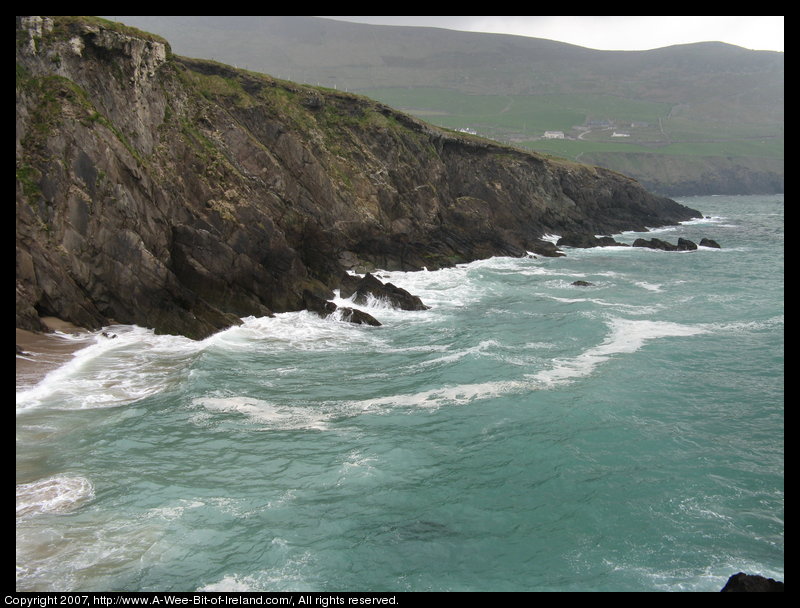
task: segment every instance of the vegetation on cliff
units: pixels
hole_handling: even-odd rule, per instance
[[[238,322],[240,317],[303,309],[309,293],[324,299],[340,286],[345,270],[379,267],[403,269],[434,268],[494,255],[556,254],[542,235],[570,231],[601,233],[673,223],[699,214],[670,200],[649,194],[634,180],[610,171],[553,159],[438,129],[384,105],[355,95],[297,84],[213,62],[174,56],[164,39],[96,18],[22,17],[17,19],[16,131],[16,284],[17,328],[42,329],[39,317],[52,315],[92,329],[116,320],[199,338]]]
[[[364,94],[430,122],[453,129],[468,129],[496,140],[608,168],[634,177],[648,189],[668,196],[783,192],[784,172],[784,53],[756,51],[718,42],[687,44],[645,51],[604,51],[531,37],[457,31],[438,28],[367,25],[309,16],[133,16],[116,18],[166,36],[179,54],[214,59],[279,76]]]

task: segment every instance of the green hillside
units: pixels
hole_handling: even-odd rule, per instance
[[[516,36],[462,32],[432,28],[375,26],[308,17],[116,17],[119,21],[165,36],[179,55],[210,58],[281,78],[363,94],[443,127],[472,132],[504,142],[628,172],[648,186],[670,195],[715,192],[783,191],[784,103],[784,53],[749,50],[715,42],[674,46],[650,51],[598,51],[552,41]],[[652,157],[669,156],[670,175],[652,174],[659,169]],[[707,173],[704,177],[695,175],[699,158]]]

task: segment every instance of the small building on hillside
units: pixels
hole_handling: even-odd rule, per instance
[[[563,131],[545,131],[544,134],[544,138],[547,139],[564,139],[565,137]]]

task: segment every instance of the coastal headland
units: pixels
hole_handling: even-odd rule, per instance
[[[166,39],[119,24],[89,17],[17,17],[16,58],[16,328],[35,332],[48,331],[42,317],[55,317],[92,331],[114,320],[198,339],[240,322],[240,317],[306,309],[308,301],[329,300],[351,271],[433,269],[493,256],[562,255],[544,235],[568,233],[605,234],[666,225],[701,216],[699,212],[645,190],[637,181],[613,171],[519,150],[469,135],[440,129],[372,100],[344,92],[298,84],[212,62],[174,56]]]

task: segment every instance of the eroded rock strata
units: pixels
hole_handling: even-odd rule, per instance
[[[610,233],[669,224],[699,216],[698,212],[645,191],[636,181],[610,171],[552,159],[441,130],[368,99],[346,93],[303,86],[211,62],[173,56],[165,39],[95,18],[17,17],[16,118],[16,327],[41,331],[40,317],[52,315],[90,329],[116,320],[198,339],[239,322],[239,317],[305,309],[309,293],[325,302],[341,286],[345,270],[437,268],[494,255],[557,254],[556,246],[540,239],[548,233]]]

